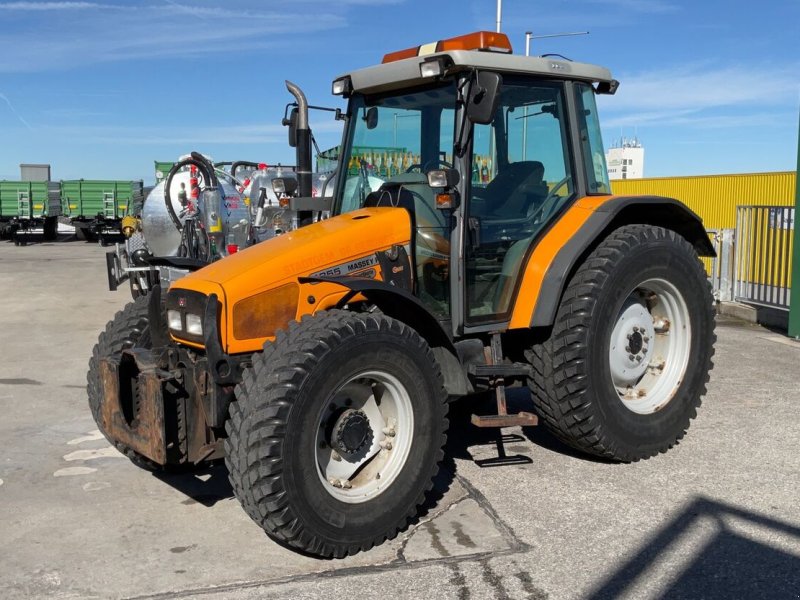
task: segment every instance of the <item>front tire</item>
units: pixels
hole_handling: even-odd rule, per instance
[[[669,449],[683,437],[705,393],[711,367],[715,339],[713,299],[704,270],[692,245],[674,231],[647,225],[627,225],[612,232],[587,258],[575,273],[563,295],[550,338],[527,353],[536,374],[530,381],[535,406],[549,430],[570,446],[596,456],[626,462],[648,458]]]
[[[446,396],[440,371],[428,345],[411,327],[380,314],[358,314],[337,309],[302,319],[265,346],[265,353],[253,356],[253,365],[236,389],[237,401],[232,404],[225,449],[232,487],[247,513],[275,540],[307,553],[338,558],[364,550],[395,536],[416,514],[432,484],[442,457],[446,434]]]

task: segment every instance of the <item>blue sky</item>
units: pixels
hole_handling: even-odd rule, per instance
[[[153,160],[170,160],[195,149],[221,160],[236,159],[291,163],[294,159],[279,121],[290,98],[282,82],[288,78],[303,86],[312,104],[341,106],[330,94],[330,81],[342,72],[380,62],[383,53],[475,30],[494,28],[496,0],[322,0],[262,1],[159,0],[19,1],[0,0],[0,178],[18,179],[20,162],[51,163],[54,178],[153,178]],[[800,0],[548,0],[503,0],[503,27],[518,53],[524,53],[524,31],[545,34],[589,29],[591,35],[535,41],[531,53],[557,52],[573,59],[606,65],[622,83],[616,96],[600,100],[606,146],[622,135],[638,135],[646,147],[646,176],[795,170],[797,160],[800,57]],[[317,139],[323,148],[338,144],[341,128],[325,113],[311,116]]]

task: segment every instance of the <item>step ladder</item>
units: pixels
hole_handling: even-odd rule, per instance
[[[18,205],[17,214],[19,219],[25,219],[30,220],[32,217],[32,200],[29,192],[25,191],[20,191],[18,194]]]
[[[117,205],[114,192],[103,192],[103,214],[106,219],[118,219],[117,210]]]
[[[522,377],[527,378],[532,376],[531,366],[520,363],[504,364],[501,340],[501,334],[497,332],[492,334],[490,345],[484,349],[486,364],[473,366],[469,372],[475,376],[488,378],[490,387],[495,393],[498,414],[481,416],[473,414],[471,418],[472,425],[483,428],[488,427],[534,426],[538,424],[538,417],[531,413],[522,411],[516,414],[508,414],[505,389],[505,379],[512,377]]]

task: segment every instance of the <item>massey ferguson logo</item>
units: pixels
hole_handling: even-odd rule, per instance
[[[185,297],[180,297],[178,300],[178,306],[182,308],[185,308],[187,303],[187,301]]]

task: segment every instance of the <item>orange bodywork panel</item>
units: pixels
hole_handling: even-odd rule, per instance
[[[298,279],[348,264],[354,268],[354,275],[360,274],[357,259],[371,257],[396,245],[408,246],[411,238],[411,219],[405,208],[384,208],[361,209],[318,222],[260,243],[207,266],[176,281],[169,290],[185,289],[218,296],[224,307],[220,328],[222,347],[230,355],[259,351],[271,335],[258,336],[255,330],[264,325],[242,323],[242,314],[264,307],[270,299],[280,303],[294,302],[294,308],[283,306],[270,308],[271,318],[280,320],[283,329],[288,321],[332,307],[349,292],[343,286],[330,282],[299,283]],[[370,265],[370,277],[381,279],[380,266]],[[254,321],[265,322],[270,319],[258,314]],[[196,345],[173,335],[176,340],[187,345]],[[239,322],[233,323],[238,310]]]
[[[559,218],[552,227],[536,245],[523,269],[518,293],[512,311],[508,329],[525,329],[529,328],[542,286],[546,274],[563,245],[577,233],[595,211],[615,197],[607,194],[606,196],[588,196],[577,201]]]

